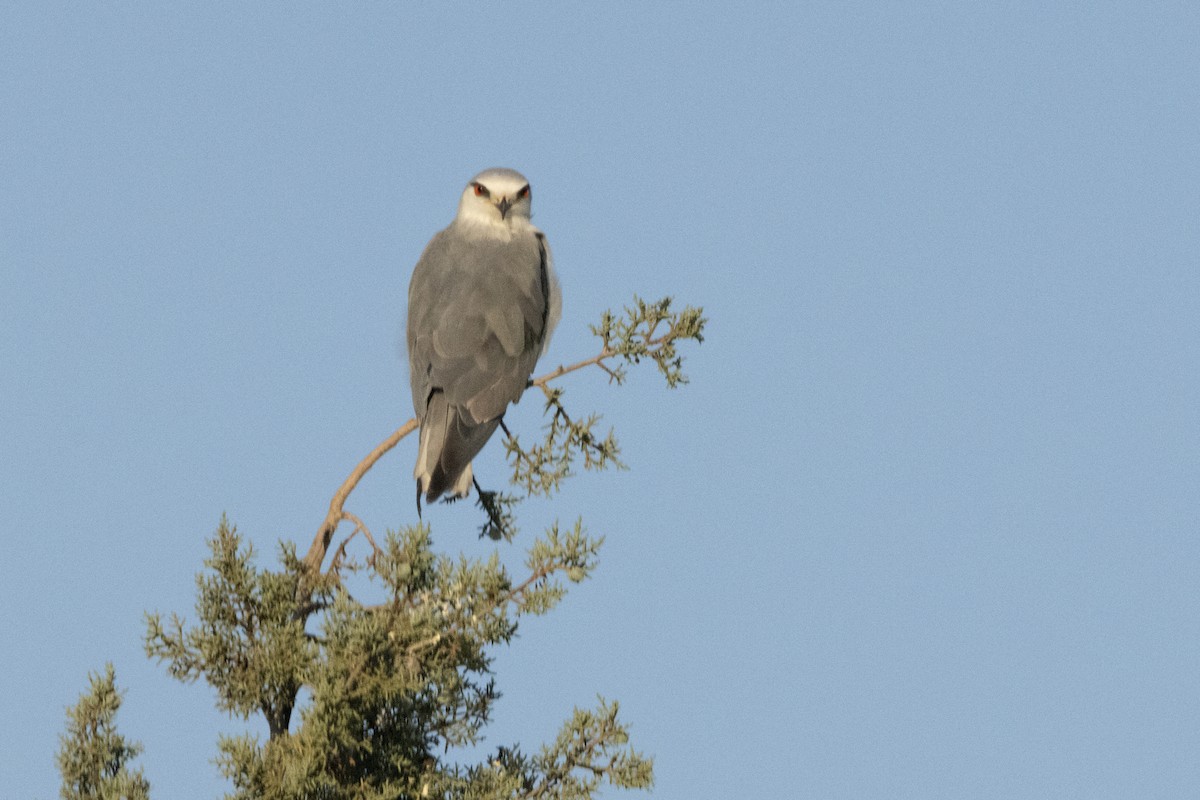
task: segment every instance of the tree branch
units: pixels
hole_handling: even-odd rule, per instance
[[[548,382],[571,372],[593,365],[600,365],[603,360],[618,355],[615,350],[606,347],[597,355],[568,366],[560,366],[540,377],[530,381],[529,386],[545,387]]]
[[[407,435],[419,427],[418,421],[413,417],[383,441],[365,458],[358,464],[338,489],[331,500],[329,510],[316,535],[304,560],[305,565],[311,574],[318,574],[328,550],[334,532],[341,521],[347,518],[343,509],[347,499],[362,478],[377,461]]]

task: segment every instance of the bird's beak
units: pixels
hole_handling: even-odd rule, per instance
[[[507,214],[513,204],[507,197],[502,197],[500,201],[495,204],[501,214],[502,219],[506,219]]]

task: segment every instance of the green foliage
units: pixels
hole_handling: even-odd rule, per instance
[[[592,332],[602,340],[604,351],[620,357],[627,363],[638,364],[644,359],[650,359],[656,364],[671,389],[688,382],[682,370],[682,359],[677,350],[677,342],[689,340],[703,342],[703,331],[707,321],[701,309],[688,306],[681,311],[671,311],[672,298],[666,297],[653,303],[648,303],[635,295],[633,307],[625,307],[625,315],[617,319],[609,310],[603,313],[600,324],[592,326]],[[625,366],[621,365],[614,368],[604,367],[612,379],[621,384],[626,376]]]
[[[477,506],[485,512],[486,519],[480,530],[480,537],[488,537],[495,541],[502,539],[509,542],[513,541],[518,532],[515,522],[514,508],[519,503],[521,498],[515,495],[493,491],[477,491]]]
[[[577,458],[583,457],[585,469],[598,470],[612,465],[622,469],[627,468],[619,459],[619,447],[611,430],[602,440],[593,432],[600,419],[596,413],[577,423],[570,418],[561,402],[562,391],[557,389],[547,390],[546,412],[551,416],[543,442],[523,449],[517,436],[508,436],[505,441],[506,451],[513,469],[512,483],[523,489],[527,494],[548,496],[556,491],[562,480],[571,475],[571,468]]]
[[[89,675],[90,690],[68,711],[67,733],[61,737],[57,762],[62,778],[61,797],[65,800],[148,800],[149,785],[140,768],[131,771],[128,763],[142,752],[140,743],[128,741],[116,731],[115,718],[122,701],[121,693],[116,688],[113,664],[107,664],[103,675],[95,674]]]
[[[387,798],[432,796],[513,797],[480,791],[493,784],[494,769],[485,764],[467,768],[446,757],[456,748],[477,744],[498,695],[491,675],[492,647],[510,642],[523,615],[548,613],[566,593],[560,578],[580,582],[595,569],[601,540],[588,536],[579,522],[565,534],[555,525],[531,546],[523,579],[517,583],[495,554],[484,560],[435,554],[426,525],[389,533],[372,563],[380,600],[368,606],[340,586],[331,586],[317,603],[297,602],[298,566],[288,547],[283,549],[284,570],[276,572],[255,567],[252,549],[224,519],[211,539],[207,573],[198,578],[197,626],[189,627],[176,616],[165,627],[157,614],[148,616],[147,652],[167,663],[169,674],[187,682],[203,676],[217,691],[222,708],[244,717],[258,709],[270,720],[295,705],[298,688],[304,685],[311,695],[294,730],[275,723],[265,744],[248,735],[221,738],[218,765],[235,786],[234,798]],[[564,744],[526,766],[523,776],[566,797],[586,797],[592,777],[606,776],[616,785],[638,786],[649,778],[650,761],[621,747],[627,741],[612,708],[605,726],[579,715],[563,732],[573,731],[589,745],[579,752]],[[318,625],[315,634],[304,631],[305,607]],[[587,769],[588,780],[574,775],[576,769]]]
[[[258,571],[252,566],[253,548],[241,546],[241,538],[223,517],[211,542],[212,556],[205,562],[211,573],[197,576],[199,626],[185,631],[183,621],[174,613],[165,626],[159,614],[147,614],[146,651],[150,657],[167,662],[170,676],[188,682],[204,677],[217,693],[219,708],[244,718],[262,712],[273,735],[287,729],[299,687],[316,654],[315,645],[305,633],[303,617],[298,602],[298,587],[305,573],[302,563],[295,557],[294,544],[281,544],[280,555],[284,568],[281,572]]]
[[[622,384],[627,376],[627,365],[649,360],[655,363],[670,389],[687,383],[677,345],[682,341],[702,342],[706,320],[699,309],[688,306],[679,311],[672,310],[669,296],[650,304],[635,295],[633,307],[626,307],[623,317],[615,317],[610,310],[603,313],[600,324],[591,326],[592,331],[602,342],[601,354],[585,363],[597,365],[609,375],[611,381]],[[595,430],[601,418],[597,413],[577,421],[571,418],[562,403],[563,390],[538,383],[546,396],[545,412],[550,416],[542,443],[523,447],[517,435],[506,435],[505,446],[512,472],[511,482],[527,494],[548,496],[557,490],[562,480],[572,475],[572,467],[581,459],[586,470],[600,470],[612,466],[627,468],[620,458],[620,449],[612,430],[602,437]],[[492,517],[492,529],[502,533],[506,529]],[[611,364],[614,359],[624,363]]]
[[[628,741],[627,728],[617,720],[618,705],[600,698],[598,708],[594,711],[576,708],[571,719],[562,728],[554,744],[543,747],[536,757],[525,756],[518,748],[500,747],[489,763],[471,768],[447,789],[445,796],[470,800],[491,800],[495,798],[554,798],[558,800],[584,800],[591,797],[605,779],[621,788],[649,788],[653,782],[653,761],[624,746]]]
[[[254,550],[223,517],[210,541],[211,554],[198,578],[194,624],[176,615],[146,614],[145,650],[181,682],[206,681],[216,692],[218,708],[244,720],[261,713],[270,733],[265,741],[248,734],[222,736],[218,743],[217,767],[231,783],[235,800],[458,798],[465,800],[533,798],[588,799],[603,783],[628,789],[652,785],[652,761],[631,748],[615,702],[600,701],[596,710],[575,710],[553,743],[528,756],[516,744],[501,746],[480,763],[466,763],[464,753],[479,743],[499,695],[491,672],[495,648],[511,643],[522,616],[546,614],[564,597],[567,585],[587,579],[597,566],[602,537],[590,537],[579,520],[568,530],[555,524],[529,546],[523,574],[512,576],[497,554],[475,559],[435,552],[426,525],[406,526],[377,542],[363,522],[340,507],[358,479],[352,476],[339,492],[306,562],[297,558],[294,544],[280,545],[277,569],[260,567]],[[524,450],[510,434],[507,444],[519,494],[480,492],[479,503],[487,518],[480,534],[511,543],[517,534],[515,509],[523,495],[552,493],[580,459],[587,470],[622,466],[614,435],[596,436],[597,414],[577,422],[565,411],[560,390],[546,386],[549,379],[584,366],[599,365],[620,382],[626,364],[654,360],[672,387],[685,381],[675,346],[678,339],[700,340],[704,321],[698,310],[671,311],[669,299],[649,305],[637,298],[620,322],[607,313],[596,331],[604,345],[599,356],[539,380],[550,419],[543,442]],[[75,708],[61,759],[65,797],[146,798],[148,789],[140,773],[130,774],[125,763],[140,750],[117,735],[111,721],[119,702],[109,667],[107,682],[93,678],[93,695]],[[351,520],[356,526],[321,571],[339,520]],[[347,544],[359,533],[370,542],[372,554],[361,564],[347,553]],[[365,585],[352,594],[342,577],[349,570],[366,575]]]

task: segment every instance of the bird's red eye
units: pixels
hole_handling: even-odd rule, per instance
[[[527,185],[521,189],[518,194],[518,198],[524,199],[530,195],[530,187]]]
[[[473,184],[474,190],[474,194],[478,197],[480,197],[488,195],[488,191],[485,187],[477,183]]]

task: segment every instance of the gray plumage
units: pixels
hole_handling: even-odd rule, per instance
[[[409,287],[407,338],[413,406],[420,425],[419,453],[414,471],[418,493],[431,503],[443,495],[467,496],[472,480],[471,462],[495,431],[508,405],[518,401],[559,317],[562,303],[550,253],[543,234],[530,223],[530,189],[524,177],[511,169],[491,169],[477,175],[464,190],[455,221],[432,238],[415,267]]]

